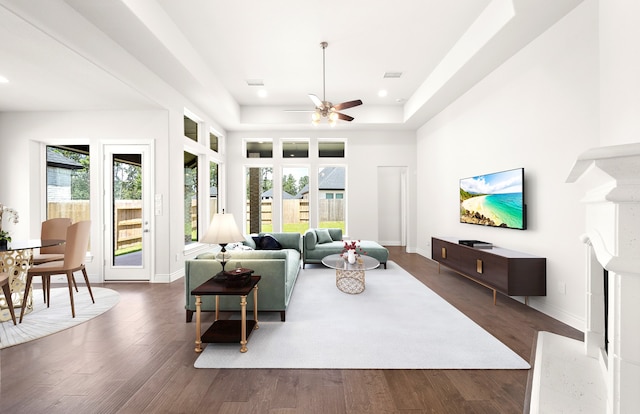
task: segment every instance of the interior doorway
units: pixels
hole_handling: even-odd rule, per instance
[[[407,175],[408,167],[404,166],[379,166],[378,171],[378,230],[379,228],[378,240],[380,244],[390,246],[407,246],[407,203],[408,192]]]

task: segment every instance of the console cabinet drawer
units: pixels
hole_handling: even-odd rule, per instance
[[[447,238],[432,238],[432,259],[449,268],[506,295],[513,296],[546,296],[546,259],[523,253],[494,247],[490,249],[475,248],[459,244],[457,239]]]

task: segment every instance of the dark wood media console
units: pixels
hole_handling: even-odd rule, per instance
[[[534,256],[529,254],[495,247],[489,248],[475,248],[460,244],[458,239],[446,237],[440,238],[432,237],[432,259],[442,265],[492,290],[494,306],[496,302],[496,292],[511,296],[525,296],[525,303],[528,303],[528,296],[546,296],[546,258]]]

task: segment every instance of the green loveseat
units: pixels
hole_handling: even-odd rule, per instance
[[[309,263],[322,263],[322,259],[327,256],[333,254],[338,254],[344,252],[344,242],[342,239],[342,229],[338,228],[330,228],[328,229],[308,229],[303,236],[303,267]],[[389,250],[374,241],[361,240],[358,244],[360,249],[370,256],[378,260],[386,270]]]
[[[225,269],[234,269],[239,261],[242,267],[254,270],[254,274],[262,277],[258,287],[258,311],[265,311],[280,312],[281,320],[285,322],[286,312],[300,268],[301,261],[302,239],[300,233],[269,233],[282,245],[282,250],[253,250],[257,247],[250,236],[243,244],[252,248],[252,250],[231,250],[232,255],[230,261],[226,264]],[[185,297],[186,321],[190,322],[195,311],[195,297],[191,295],[191,291],[222,270],[221,264],[215,260],[215,253],[204,253],[194,259],[185,261]],[[240,310],[240,298],[236,296],[220,296],[220,311],[235,311]],[[202,311],[215,311],[215,296],[202,296]],[[247,309],[253,309],[253,295],[248,295],[247,300]]]

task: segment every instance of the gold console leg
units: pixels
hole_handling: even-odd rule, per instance
[[[258,286],[257,284],[254,288],[254,315],[255,325],[255,329],[259,329],[258,320]]]
[[[240,352],[244,354],[248,350],[246,346],[247,342],[246,337],[246,307],[247,303],[246,298],[246,294],[241,297],[241,339],[240,345],[241,344]]]
[[[195,348],[195,352],[199,353],[202,352],[201,341],[201,296],[196,296],[196,333]]]

